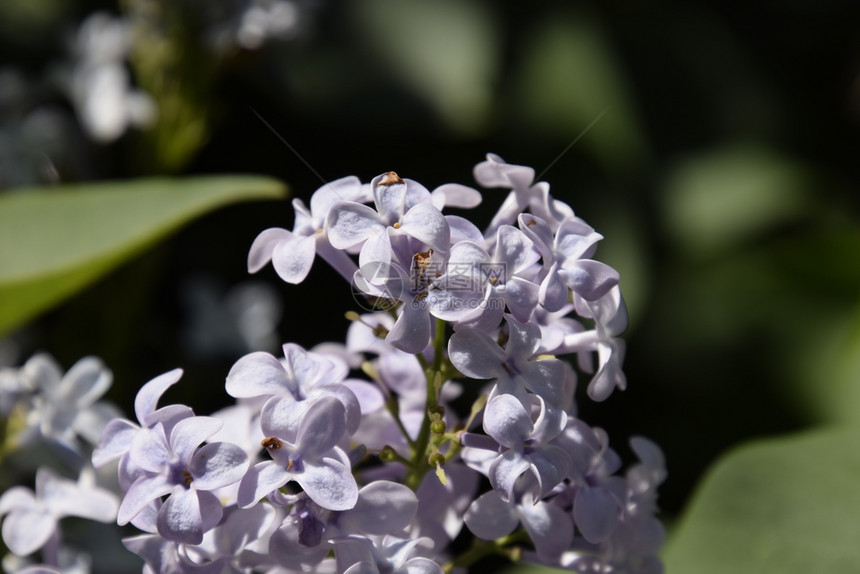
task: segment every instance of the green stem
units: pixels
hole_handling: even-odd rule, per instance
[[[418,487],[425,474],[431,467],[428,458],[430,454],[431,438],[431,421],[429,412],[431,408],[438,406],[438,400],[436,382],[437,378],[441,376],[443,366],[446,338],[446,321],[436,318],[436,331],[433,342],[434,350],[434,356],[432,366],[428,365],[426,360],[421,354],[417,356],[425,372],[426,386],[426,402],[423,422],[416,441],[412,445],[412,469],[405,478],[405,484],[414,490]]]
[[[399,406],[395,397],[390,397],[386,402],[386,407],[391,414],[402,435],[407,442],[411,449],[415,447],[415,441],[410,436],[399,415]]]
[[[506,556],[515,562],[519,554],[516,548],[511,549],[506,547],[512,544],[522,541],[528,538],[524,530],[521,529],[509,535],[492,541],[475,539],[471,548],[450,562],[443,566],[443,571],[448,574],[456,567],[467,567],[488,556],[496,554]]]

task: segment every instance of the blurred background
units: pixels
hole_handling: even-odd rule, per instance
[[[608,429],[622,455],[631,457],[623,441],[632,434],[648,435],[665,449],[670,477],[661,489],[661,506],[668,521],[680,511],[707,465],[728,448],[745,439],[858,418],[860,366],[860,164],[857,160],[860,117],[860,4],[846,0],[791,1],[781,3],[637,1],[497,3],[471,0],[325,2],[321,0],[1,0],[0,5],[0,191],[21,194],[35,186],[159,175],[254,173],[277,177],[305,202],[323,182],[352,174],[366,181],[389,169],[432,188],[449,181],[473,185],[472,166],[492,151],[511,163],[533,166],[554,193],[605,236],[596,256],[619,269],[631,316],[626,364],[629,388],[599,405],[581,400],[581,418]],[[245,261],[251,241],[268,226],[292,228],[293,210],[287,201],[240,204],[208,214],[29,324],[7,334],[0,344],[0,364],[19,365],[36,351],[50,351],[66,369],[85,354],[99,355],[115,371],[110,397],[128,411],[140,384],[179,365],[186,375],[169,396],[205,414],[228,402],[222,381],[234,361],[251,350],[274,351],[289,340],[307,346],[342,339],[348,325],[343,312],[357,308],[341,278],[318,262],[305,285],[289,286],[269,268],[249,277]],[[472,218],[485,224],[503,197],[490,190]]]

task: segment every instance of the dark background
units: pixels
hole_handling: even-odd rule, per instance
[[[471,169],[488,151],[542,173],[554,193],[606,237],[596,255],[619,269],[631,316],[626,365],[629,389],[598,405],[581,397],[581,418],[608,430],[615,446],[629,460],[626,438],[639,433],[656,440],[666,452],[670,477],[661,490],[661,505],[669,518],[678,513],[710,461],[739,441],[805,427],[835,418],[828,406],[816,403],[817,389],[832,382],[831,360],[854,329],[858,288],[858,121],[860,117],[860,7],[852,1],[727,2],[410,2],[303,3],[300,29],[290,38],[272,40],[258,50],[236,50],[209,64],[187,60],[163,74],[188,73],[192,105],[207,112],[208,133],[181,162],[153,161],[153,140],[134,130],[110,145],[86,142],[60,174],[63,181],[135,177],[157,173],[262,173],[282,179],[305,202],[322,182],[353,174],[365,181],[389,169],[433,188],[448,181],[473,185]],[[228,343],[208,353],[193,352],[184,338],[192,318],[188,283],[203,278],[218,295],[248,279],[244,261],[253,238],[266,227],[292,227],[292,209],[287,201],[237,205],[204,217],[14,335],[21,362],[37,350],[50,351],[66,369],[87,353],[101,356],[116,374],[110,397],[128,410],[140,384],[179,365],[186,376],[165,398],[186,402],[203,415],[229,402],[222,383],[232,363],[246,351]],[[13,0],[0,9],[0,66],[15,66],[36,86],[22,105],[5,119],[47,104],[75,114],[68,100],[45,79],[51,62],[64,58],[65,40],[81,18],[96,9],[120,11],[115,3],[41,1],[41,12]],[[304,285],[280,283],[270,266],[258,274],[282,299],[279,340],[308,346],[345,336],[345,310],[357,309],[343,280],[318,260]],[[197,46],[196,12],[203,6],[189,1],[181,18],[170,24],[171,37]],[[473,219],[486,224],[503,195],[490,189]],[[196,86],[194,69],[210,71]]]

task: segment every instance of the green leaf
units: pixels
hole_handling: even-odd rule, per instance
[[[474,134],[486,128],[497,74],[499,43],[494,13],[482,2],[459,0],[435,0],[431,3],[420,0],[366,0],[351,4],[356,22],[365,35],[367,44],[375,47],[379,55],[388,65],[387,70],[418,96],[426,100],[452,129],[461,133]]]
[[[807,432],[789,437],[758,441],[740,447],[726,455],[706,476],[673,534],[665,555],[666,571],[690,574],[807,574],[811,572],[860,572],[860,448],[860,431],[846,429]]]
[[[765,230],[809,215],[809,205],[805,198],[814,185],[807,168],[766,148],[752,145],[735,145],[690,157],[675,167],[665,184],[665,208],[668,225],[682,248],[695,255],[708,254],[736,246]]]
[[[256,176],[212,176],[180,179],[158,178],[23,190],[3,194],[0,198],[0,334],[7,332],[80,290],[118,265],[200,215],[225,205],[239,201],[280,198],[286,195],[285,185],[275,180]]]

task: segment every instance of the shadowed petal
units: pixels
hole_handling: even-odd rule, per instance
[[[502,500],[494,490],[484,494],[472,503],[465,515],[465,522],[470,531],[478,537],[485,540],[492,540],[510,534],[516,527],[519,522],[519,518],[516,513],[513,505]]]
[[[271,461],[264,461],[252,467],[241,480],[238,491],[237,502],[240,508],[246,508],[252,506],[268,494],[284,485],[293,477],[293,473],[288,471]]]

